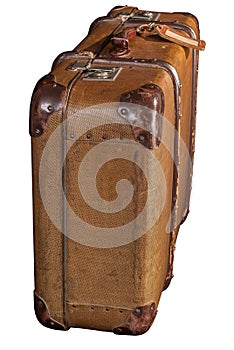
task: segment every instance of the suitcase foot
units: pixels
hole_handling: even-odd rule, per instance
[[[132,311],[125,324],[122,325],[118,327],[113,330],[114,333],[120,335],[141,335],[147,332],[151,326],[156,316],[157,312],[155,303],[151,303],[151,304],[139,307],[137,307]]]
[[[46,303],[42,298],[38,296],[36,292],[34,290],[34,307],[36,316],[39,322],[45,327],[57,330],[69,330],[64,325],[58,322],[51,317],[50,314],[48,307]]]

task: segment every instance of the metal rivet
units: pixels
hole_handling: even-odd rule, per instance
[[[87,134],[86,137],[87,139],[91,139],[92,135],[91,134]]]
[[[144,135],[140,135],[139,138],[140,141],[144,141],[145,139]]]
[[[41,133],[40,129],[36,129],[35,132],[36,134],[40,134]]]
[[[155,304],[152,304],[150,308],[152,312],[153,311],[155,310]]]
[[[56,88],[57,86],[57,84],[55,82],[53,85],[53,88]]]
[[[52,111],[53,109],[54,108],[50,105],[47,107],[48,111]]]
[[[107,138],[104,134],[102,137],[103,140],[106,140]]]
[[[141,314],[141,309],[140,308],[136,308],[134,311],[134,314],[138,316],[142,315]]]
[[[120,111],[121,114],[123,115],[127,115],[128,114],[128,110],[126,108],[122,108]]]
[[[52,320],[50,323],[51,326],[54,326],[55,324]]]
[[[123,96],[126,98],[130,98],[131,96],[131,94],[129,93],[125,93]]]
[[[70,134],[70,139],[74,139],[75,137],[75,135],[74,134]]]
[[[107,313],[109,310],[109,308],[106,308]]]

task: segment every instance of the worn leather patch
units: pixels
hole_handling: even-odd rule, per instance
[[[34,307],[36,316],[39,322],[46,327],[58,330],[67,330],[64,325],[54,320],[51,316],[47,305],[45,301],[34,292]]]
[[[155,303],[151,303],[151,304],[135,308],[131,313],[126,322],[126,323],[114,329],[113,331],[115,334],[130,335],[139,335],[143,334],[148,331],[152,324],[156,316],[157,312],[156,308]]]
[[[135,90],[129,91],[122,94],[120,98],[120,103],[119,112],[121,116],[125,119],[129,121],[132,126],[134,136],[136,140],[146,147],[150,149],[154,149],[160,145],[162,134],[162,117],[164,110],[164,95],[162,89],[158,86],[152,83],[146,84]]]

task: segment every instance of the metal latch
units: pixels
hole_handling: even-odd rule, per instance
[[[152,21],[156,21],[157,17],[158,19],[159,13],[157,13],[146,11],[141,11],[143,12],[139,12],[135,14],[132,18],[134,19],[143,20]]]
[[[121,67],[91,67],[84,75],[83,80],[90,80],[95,81],[93,80],[100,81],[114,81],[121,70]]]
[[[136,20],[156,21],[160,14],[158,13],[151,12],[147,11],[140,11],[142,12],[138,12],[133,15],[129,15],[128,13],[124,13],[124,12],[117,15],[118,17],[122,17],[128,19],[128,18]]]

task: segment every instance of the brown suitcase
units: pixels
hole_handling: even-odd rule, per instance
[[[198,50],[204,50],[205,44],[199,37],[198,21],[193,15],[186,13],[161,13],[141,11],[133,7],[116,7],[105,17],[98,18],[91,26],[87,37],[72,51],[59,55],[53,64],[52,71],[37,83],[32,97],[30,116],[30,134],[32,138],[33,203],[34,215],[35,289],[34,297],[36,317],[46,327],[63,330],[78,327],[111,331],[119,334],[143,334],[149,329],[156,315],[161,292],[168,287],[172,277],[174,249],[179,228],[188,213],[194,148],[198,59]]]

